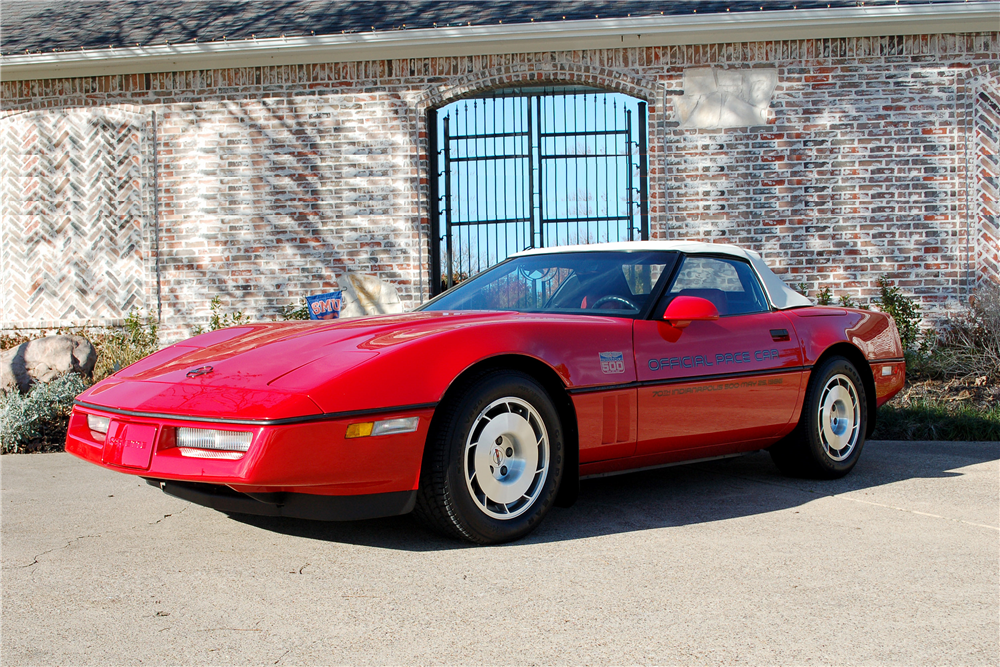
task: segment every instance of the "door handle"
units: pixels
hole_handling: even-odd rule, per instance
[[[773,341],[790,341],[790,336],[788,330],[784,329],[773,329],[769,331]]]

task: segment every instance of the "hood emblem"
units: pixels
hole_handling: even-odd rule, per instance
[[[207,374],[213,372],[213,366],[206,365],[191,370],[186,373],[187,378],[191,378]]]

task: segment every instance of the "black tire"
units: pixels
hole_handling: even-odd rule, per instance
[[[804,399],[801,417],[795,430],[788,436],[771,447],[769,451],[773,461],[783,473],[790,476],[823,479],[840,478],[850,472],[857,463],[864,445],[867,426],[867,403],[863,381],[856,367],[847,358],[836,356],[828,359],[812,373]]]
[[[558,413],[544,388],[532,376],[516,371],[493,371],[475,378],[460,388],[441,406],[425,449],[415,513],[424,524],[445,535],[479,544],[494,544],[519,539],[537,527],[554,502],[562,475],[564,456],[563,430]],[[507,502],[514,495],[520,496]]]

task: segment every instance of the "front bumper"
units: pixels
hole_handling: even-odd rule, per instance
[[[166,492],[222,511],[331,520],[363,518],[402,513],[412,508],[412,497],[418,487],[421,461],[434,406],[391,409],[371,416],[332,415],[312,422],[269,424],[210,422],[170,415],[124,414],[117,410],[77,404],[71,416],[65,450],[102,467],[152,480]],[[180,427],[251,432],[250,448],[239,459],[221,459],[186,456],[176,445],[175,430]],[[110,433],[120,433],[115,424],[127,424],[128,432],[146,433],[149,451],[128,456],[113,455],[112,447],[123,445],[90,430],[87,418],[88,413],[112,420]],[[348,426],[368,420],[419,417],[416,431],[388,435],[346,438]]]

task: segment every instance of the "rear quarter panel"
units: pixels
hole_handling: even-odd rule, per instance
[[[902,347],[897,328],[890,316],[880,312],[855,309],[822,307],[813,307],[788,311],[790,320],[798,333],[803,349],[804,364],[815,365],[833,346],[847,344],[857,350],[868,362],[868,367],[858,370],[863,373],[868,373],[875,389],[875,405],[880,406],[901,390],[905,382],[905,366]]]

